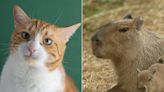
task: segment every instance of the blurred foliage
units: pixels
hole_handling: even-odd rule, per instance
[[[89,17],[93,15],[103,11],[107,9],[110,9],[118,7],[123,5],[123,4],[125,0],[84,0],[84,2],[83,6],[84,12],[83,11],[84,15],[84,19],[85,17]]]

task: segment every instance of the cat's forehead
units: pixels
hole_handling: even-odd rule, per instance
[[[38,34],[38,33],[42,35],[50,35],[54,34],[57,29],[58,28],[54,25],[38,19],[32,19],[31,24],[27,27],[28,31],[32,32],[33,33]]]
[[[42,30],[39,30],[38,33],[43,36],[46,36],[53,37],[57,35],[57,31],[56,33],[57,29],[57,28],[53,26],[50,26]]]
[[[41,31],[49,28],[53,28],[54,30],[55,26],[54,25],[38,19],[32,19],[30,25],[27,26],[29,27],[27,27],[29,31]]]

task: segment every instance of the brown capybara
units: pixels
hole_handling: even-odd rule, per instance
[[[162,64],[158,63],[154,64],[149,68],[146,70],[140,71],[138,70],[137,86],[137,87],[139,91],[137,92],[164,92],[164,64]],[[163,60],[162,58],[161,60]]]
[[[161,47],[164,47],[164,36],[151,31],[149,31],[145,28],[143,26],[143,19],[140,17],[132,18],[132,15],[128,15],[123,18],[123,19],[111,22],[99,28],[98,30],[92,38],[92,44],[93,54],[98,57],[100,58],[111,59],[114,65],[116,72],[118,76],[118,84],[114,87],[111,89],[107,91],[110,92],[137,92],[137,72],[136,70],[137,68],[141,70],[146,69],[156,62],[158,62],[159,57],[163,55],[164,53],[164,49]]]

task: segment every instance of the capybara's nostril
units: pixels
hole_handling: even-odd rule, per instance
[[[100,39],[96,38],[95,41],[97,43],[101,42],[100,41]]]
[[[97,45],[100,45],[101,43],[101,42],[100,38],[96,35],[95,34],[92,38],[92,42]]]

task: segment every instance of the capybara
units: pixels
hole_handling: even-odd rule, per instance
[[[137,87],[139,91],[140,92],[164,92],[164,64],[162,64],[158,63],[154,64],[149,68],[147,70],[143,70],[143,71],[138,70],[137,86]]]
[[[122,19],[111,22],[99,28],[97,32],[93,35],[92,40],[92,44],[93,54],[97,57],[107,59],[111,59],[114,65],[116,72],[118,76],[118,84],[114,87],[111,89],[107,91],[110,92],[137,92],[137,72],[136,70],[137,68],[141,70],[147,69],[149,67],[153,64],[157,62],[160,56],[164,55],[164,49],[161,47],[164,47],[164,36],[148,30],[143,26],[144,20],[140,17],[133,18],[131,15],[127,15]]]

